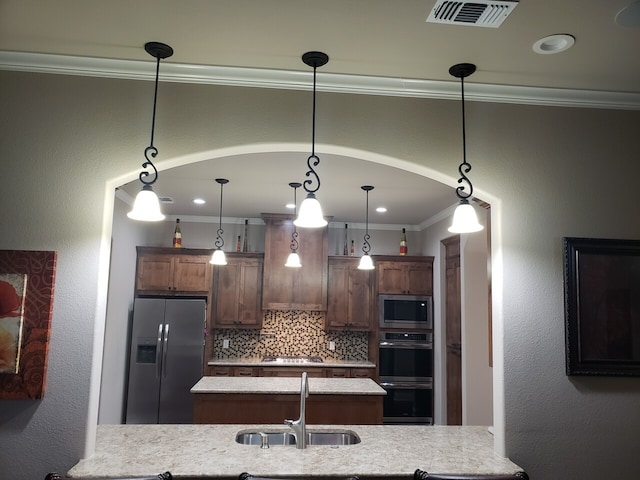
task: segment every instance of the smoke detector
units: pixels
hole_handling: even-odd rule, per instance
[[[498,28],[510,13],[514,10],[518,3],[518,0],[510,0],[494,1],[490,0],[460,1],[437,0],[428,17],[425,22],[432,23],[438,23],[485,27]]]

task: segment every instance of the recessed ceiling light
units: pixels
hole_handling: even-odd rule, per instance
[[[555,34],[553,35],[547,36],[535,42],[532,47],[535,52],[541,54],[553,54],[562,52],[572,47],[575,42],[575,38],[571,35],[567,34]]]
[[[194,198],[193,201],[194,205],[195,204],[201,205],[206,203],[204,199],[200,198]]]
[[[295,207],[296,206],[292,203],[288,203],[287,205],[286,203],[286,208],[289,209],[294,209]]]
[[[381,206],[376,208],[376,212],[380,213],[384,213],[387,212],[387,208]]]

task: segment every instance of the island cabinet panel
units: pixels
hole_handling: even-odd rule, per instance
[[[208,295],[211,289],[212,266],[209,262],[211,251],[196,249],[180,249],[156,247],[137,247],[136,293],[148,295],[195,294]]]
[[[397,256],[374,256],[375,261],[377,280],[377,289],[379,294],[433,295],[433,257],[429,256],[413,256],[409,257]]]
[[[282,424],[285,419],[295,419],[299,418],[300,400],[299,394],[198,394],[195,397],[194,423],[199,424]],[[383,397],[368,395],[310,395],[306,400],[306,425],[349,425],[382,424]]]
[[[325,329],[330,330],[354,330],[367,331],[371,329],[372,306],[372,270],[358,270],[359,259],[351,257],[328,257],[328,303]]]
[[[292,215],[262,214],[266,225],[265,232],[264,281],[262,299],[262,308],[270,310],[289,310],[326,311],[327,305],[327,277],[328,231],[327,227],[316,229],[298,229],[299,255],[301,260],[302,268],[293,268],[284,266],[290,251],[293,229],[293,219]]]
[[[240,254],[228,253],[227,258],[227,265],[214,267],[214,322],[217,327],[260,328],[262,324],[261,296],[263,273],[263,254]]]

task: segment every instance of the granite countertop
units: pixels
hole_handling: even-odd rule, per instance
[[[195,394],[226,393],[259,394],[300,394],[301,379],[297,377],[223,377],[205,376],[192,387],[191,392]],[[319,378],[309,377],[308,382],[310,395],[386,395],[386,391],[370,378]]]
[[[288,362],[266,361],[261,357],[252,357],[250,358],[212,359],[208,361],[208,366],[218,366],[261,367],[266,367],[317,368],[376,368],[375,364],[369,361],[359,360],[338,360],[328,359],[321,362],[287,363]]]
[[[95,453],[89,458],[82,460],[68,472],[70,477],[122,476],[126,477],[151,476],[170,470],[175,478],[203,476],[235,480],[242,471],[261,476],[320,477],[343,477],[357,475],[363,480],[375,477],[411,478],[416,467],[434,473],[465,473],[470,474],[513,473],[522,469],[509,460],[493,452],[493,437],[484,426],[421,426],[369,425],[309,426],[310,431],[331,428],[352,430],[360,436],[362,443],[345,446],[310,446],[303,451],[291,446],[271,446],[268,450],[256,446],[237,444],[234,439],[238,431],[282,431],[288,428],[281,425],[98,425]]]

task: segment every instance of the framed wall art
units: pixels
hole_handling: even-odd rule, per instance
[[[630,240],[598,239],[565,237],[564,243],[566,366],[566,375],[640,376],[640,241]]]
[[[34,251],[0,250],[0,399],[35,399],[43,397],[45,389],[47,364],[57,253],[50,251]]]

